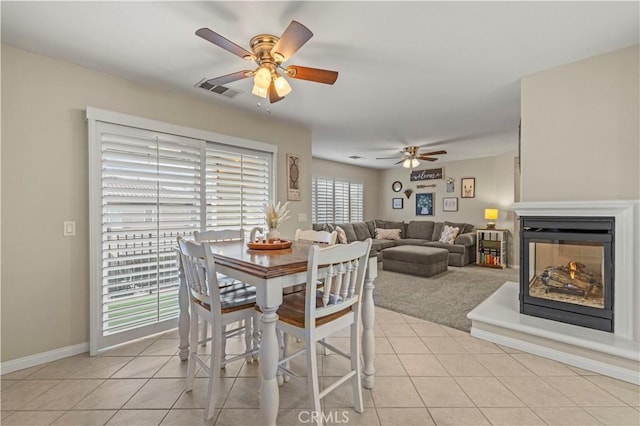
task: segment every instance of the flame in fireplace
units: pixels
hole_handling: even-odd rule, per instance
[[[570,277],[573,279],[575,279],[575,277],[577,269],[577,265],[576,263],[572,261],[573,262],[569,262],[568,267],[569,265],[570,273]]]

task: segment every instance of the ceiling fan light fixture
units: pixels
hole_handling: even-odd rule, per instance
[[[266,98],[268,93],[267,89],[261,87],[256,84],[255,83],[252,90],[252,94],[263,98]]]
[[[292,90],[291,86],[290,85],[286,79],[282,76],[281,75],[277,75],[277,76],[274,80],[274,84],[276,92],[280,97],[284,97],[289,94]]]
[[[408,158],[401,164],[406,168],[413,168],[417,167],[420,163],[417,159],[413,158],[414,159]]]
[[[265,90],[265,93],[271,83],[271,71],[267,68],[263,66],[259,68],[254,77],[254,87],[257,86]]]

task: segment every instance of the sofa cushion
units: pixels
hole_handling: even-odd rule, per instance
[[[375,235],[376,239],[387,240],[399,240],[400,238],[401,230],[399,229],[394,228],[392,229],[376,228],[376,232]]]
[[[432,241],[438,241],[442,233],[442,231],[444,224],[441,222],[436,222],[435,221],[432,235],[430,239]]]
[[[442,233],[438,241],[439,242],[447,244],[454,244],[454,242],[460,230],[458,227],[454,227],[446,225],[444,225]]]
[[[465,250],[465,246],[459,245],[442,243],[435,241],[430,241],[432,242],[427,242],[423,245],[430,247],[433,247],[446,249],[450,252],[453,253],[457,253],[464,254]]]
[[[339,226],[335,226],[335,231],[337,235],[337,242],[341,244],[345,244],[348,242],[347,239],[346,234],[343,228]]]
[[[446,221],[445,220],[444,225],[450,226],[459,228],[459,234],[467,233],[472,231],[474,227],[474,225],[465,223],[454,223]]]
[[[366,225],[367,224],[371,237],[374,238],[375,236],[375,231],[376,225],[375,220],[365,221]]]
[[[377,220],[375,221],[376,225],[376,228],[391,229],[400,229],[400,238],[405,238],[405,226],[404,222],[400,221],[401,222],[391,221]]]
[[[368,238],[372,238],[368,225],[364,222],[354,222],[352,223],[354,231],[359,241],[363,241],[367,239]]]
[[[344,223],[342,224],[334,224],[337,226],[341,227],[345,232],[347,238],[347,242],[350,243],[358,240],[358,238],[351,223]]]
[[[410,221],[407,226],[406,238],[417,239],[431,240],[433,235],[434,221]]]
[[[396,246],[407,245],[411,245],[420,246],[425,245],[423,244],[430,241],[427,239],[407,238],[404,239],[401,239],[396,241]]]
[[[380,251],[387,248],[396,246],[396,241],[390,240],[381,240],[376,239],[372,240],[372,246],[375,250]],[[402,240],[397,240],[400,241]]]

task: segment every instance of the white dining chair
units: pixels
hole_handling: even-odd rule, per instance
[[[294,241],[306,241],[315,243],[330,244],[335,244],[337,239],[337,231],[328,232],[330,231],[303,230],[298,228],[295,232],[294,237]],[[284,295],[300,291],[304,291],[305,287],[303,283],[302,285],[298,285],[284,289]],[[281,337],[281,347],[284,354],[286,355],[288,344],[288,336],[284,333]],[[329,355],[326,346],[323,350],[323,355]],[[286,375],[283,380],[288,381],[288,377]],[[297,341],[301,341],[298,338]]]
[[[255,309],[256,291],[254,287],[241,282],[221,288],[218,283],[214,259],[208,242],[198,243],[178,237],[178,242],[182,265],[189,291],[190,309],[190,322],[189,353],[185,389],[188,392],[192,391],[195,377],[196,365],[202,366],[209,376],[205,420],[213,418],[215,402],[219,392],[218,387],[221,368],[228,363],[243,359],[249,360],[258,354],[259,349],[257,340],[253,339],[252,320],[256,313]],[[246,347],[244,353],[230,357],[222,357],[221,344],[228,338],[237,335],[242,332],[250,338],[245,339]],[[210,360],[208,366],[202,357],[207,356],[198,354],[198,345],[203,342],[197,339],[200,320],[211,325],[212,329]],[[245,322],[230,331],[225,326],[232,324],[240,324],[240,320]]]
[[[304,348],[290,354],[283,355],[279,362],[279,373],[306,382],[313,402],[313,410],[320,413],[321,407],[320,400],[347,380],[351,380],[353,391],[355,410],[360,413],[363,411],[361,376],[361,349],[360,336],[361,297],[371,242],[370,238],[364,241],[323,247],[316,245],[311,247],[307,263],[306,291],[284,296],[282,304],[277,313],[279,317],[277,329],[288,335],[296,336],[304,340]],[[319,385],[316,346],[317,342],[327,347],[337,354],[350,359],[351,370],[320,392]],[[345,328],[350,329],[350,345],[348,354],[325,342],[325,338]],[[307,378],[301,377],[288,367],[290,359],[306,353]]]
[[[336,230],[332,232],[324,231],[308,230],[296,229],[294,236],[295,241],[301,240],[313,242],[317,243],[332,244],[336,244],[337,234]]]
[[[194,238],[196,242],[208,242],[213,243],[225,241],[232,241],[243,240],[243,230],[236,230],[226,229],[224,230],[220,230],[194,231]],[[218,283],[221,288],[237,283],[238,281],[230,277],[228,277],[220,273],[217,273],[217,277]],[[201,341],[206,341],[208,336],[208,326],[205,322],[201,330]],[[223,360],[226,356],[226,342],[223,340],[221,348]]]

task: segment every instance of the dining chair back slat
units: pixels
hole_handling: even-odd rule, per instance
[[[297,229],[294,235],[294,241],[302,240],[316,243],[331,244],[335,244],[337,237],[337,232],[335,231],[331,232],[325,231],[305,230]]]

